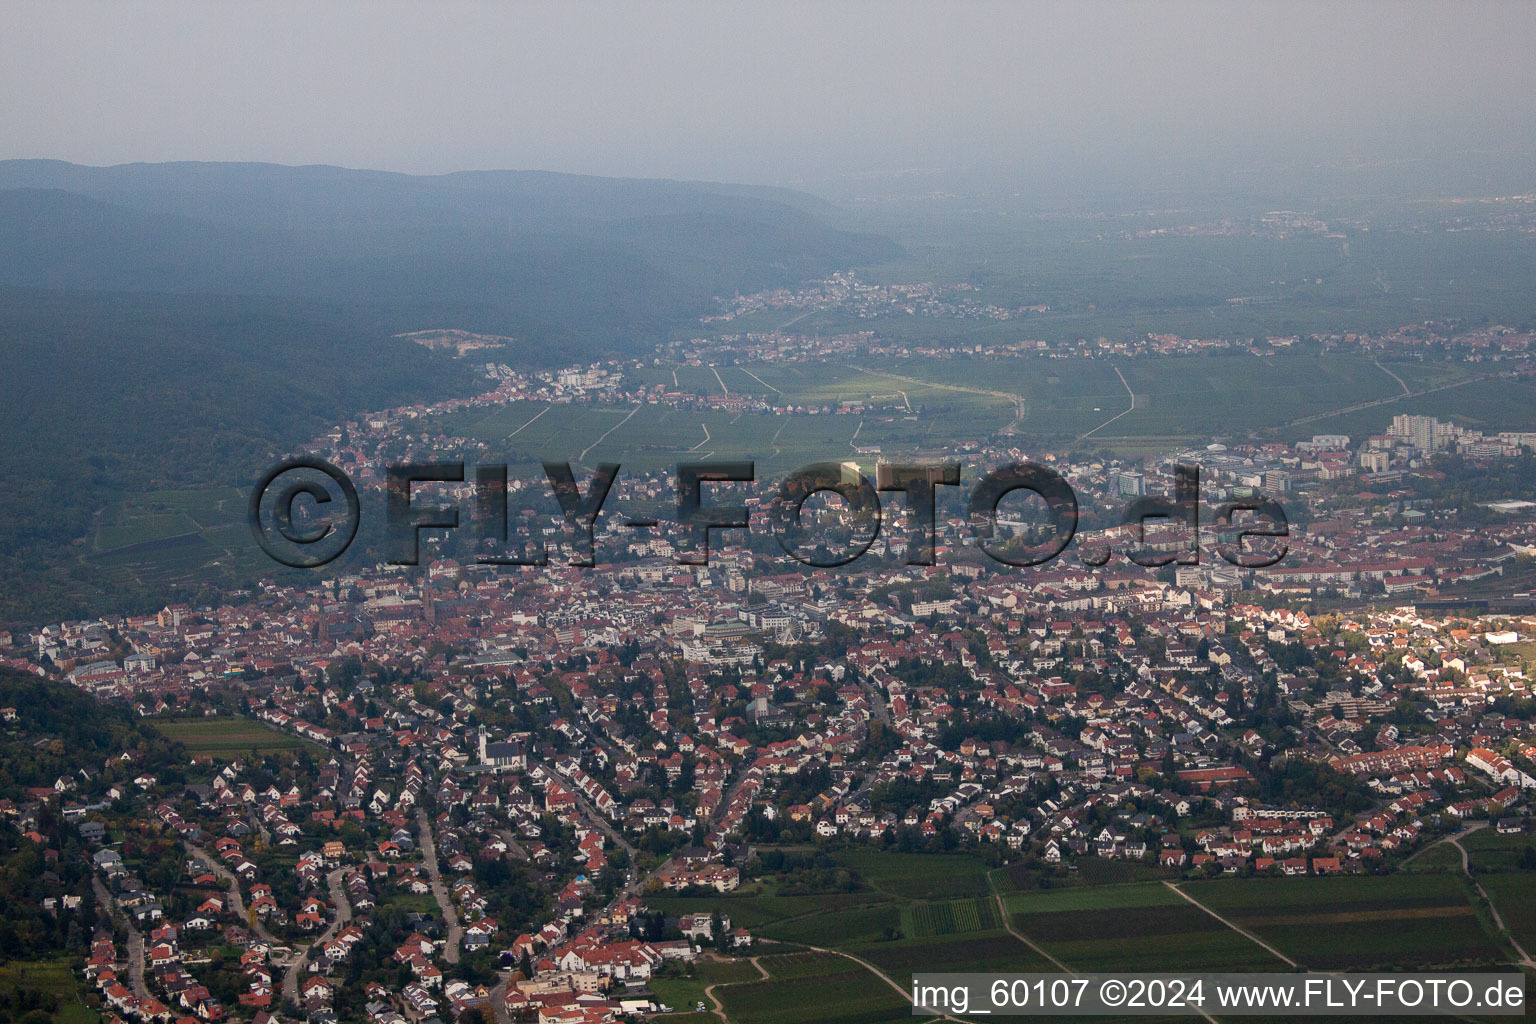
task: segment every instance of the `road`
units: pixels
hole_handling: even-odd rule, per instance
[[[126,913],[121,914],[128,935],[127,948],[127,962],[129,978],[129,988],[138,998],[148,998],[149,994],[145,981],[144,941],[142,935]],[[117,905],[106,889],[99,876],[93,872],[92,878],[93,891],[99,907],[109,915]]]
[[[1000,916],[1006,930],[1016,939],[1066,973],[1075,973],[1062,962],[1036,944],[1014,928],[1003,897],[999,892],[993,895],[997,904]]]
[[[600,831],[624,851],[629,858],[632,865],[637,854],[636,850],[587,799],[584,794],[572,784],[568,778],[564,780],[572,786],[572,793],[583,814],[595,824]]]
[[[351,920],[352,912],[345,890],[341,883],[347,869],[339,866],[327,875],[327,884],[330,898],[336,912],[327,929],[294,960],[285,974],[281,988],[282,998],[297,1000],[298,985],[311,951],[322,948],[333,939],[343,926]]]
[[[890,728],[893,724],[888,705],[882,692],[872,681],[861,676],[857,684],[863,689],[870,701],[873,716]]]
[[[1252,933],[1240,927],[1233,922],[1196,900],[1172,882],[1164,881],[1164,885],[1190,903],[1232,930],[1244,936],[1293,968],[1301,968],[1302,966]]]
[[[632,867],[637,852],[586,799],[579,789],[573,788],[573,794],[581,811],[610,839],[627,853]],[[498,984],[491,989],[489,997],[496,1024],[513,1024],[512,1019],[505,1006],[505,993],[513,971],[500,972]],[[640,891],[645,879],[637,878],[634,882],[621,889],[609,905],[610,910],[625,898]],[[510,853],[524,860],[528,859],[525,851],[510,832],[503,830],[497,833],[508,843]],[[425,813],[420,811],[418,821],[424,821]],[[439,903],[446,903],[440,896]],[[432,863],[436,864],[434,852]]]
[[[272,835],[253,805],[248,814],[248,823],[259,835],[262,847],[269,847],[272,843]]]
[[[1498,374],[1486,374],[1445,384],[1415,392],[1409,392],[1356,404],[1322,413],[1310,415],[1281,424],[1280,427],[1286,428],[1398,402],[1406,398],[1420,397],[1468,385],[1504,375]]]
[[[783,392],[769,384],[753,372],[744,368],[741,368],[747,375],[752,377],[765,387],[782,396]],[[910,405],[907,407],[910,409]]]
[[[1374,361],[1374,365],[1396,381],[1402,389],[1403,396],[1409,396],[1412,392],[1408,385],[1396,374],[1381,363],[1379,359]]]
[[[272,948],[284,944],[271,935],[260,918],[250,921],[238,878],[216,859],[194,853],[194,858],[224,882],[228,888],[232,907],[235,914],[241,922],[250,924],[257,935]]]
[[[575,461],[580,462],[585,459],[588,452],[602,444],[607,437],[626,423],[641,409],[643,405],[637,404],[635,408],[621,420],[602,434],[597,440],[581,452]]]
[[[720,982],[705,987],[704,994],[714,1006],[711,1012],[723,1022],[730,1024],[725,1014],[723,1005],[714,993]],[[760,976],[758,980],[763,981],[770,980],[770,975],[762,966],[760,962],[761,957],[751,957],[748,962],[758,971]],[[689,1012],[686,1008],[680,1012]]]
[[[499,829],[495,834],[507,844],[509,855],[518,860],[525,861],[529,860],[528,854],[514,833],[508,829]]]
[[[1398,866],[1398,870],[1401,870],[1409,864],[1432,849],[1487,826],[1487,821],[1475,821],[1467,825],[1462,831],[1445,836],[1433,842],[1426,844],[1403,860]]]
[[[500,975],[500,981],[490,990],[489,997],[492,1011],[496,1024],[512,1024],[512,1018],[506,1007],[505,1000],[505,993],[512,973],[507,972]]]
[[[894,990],[906,1000],[910,1002],[912,998],[912,992],[903,987],[870,962],[850,953],[842,951],[813,946],[806,946],[810,950],[832,954],[852,960],[868,970]],[[954,1021],[963,1021],[963,1018],[950,1015],[943,1015],[934,1019]],[[768,976],[759,963],[758,970],[766,976]],[[721,1013],[721,1020],[725,1019]]]
[[[1479,897],[1487,903],[1494,923],[1508,940],[1519,956],[1519,963],[1525,967],[1536,969],[1536,963],[1506,926],[1496,906],[1487,892],[1471,872],[1469,854],[1459,841],[1464,834],[1449,836],[1447,841],[1457,848],[1460,853],[1463,872],[1471,882]]]
[[[1078,437],[1076,441],[1081,441],[1128,414],[1136,409],[1136,398],[1134,392],[1118,367],[1112,365],[1112,368],[1124,386],[1130,398],[1130,404],[1126,409],[1112,417]]]
[[[446,923],[446,944],[443,952],[444,960],[450,964],[457,964],[459,960],[462,930],[449,894],[440,874],[430,820],[424,809],[419,809],[417,815],[420,837],[420,843],[432,890]]]
[[[857,683],[865,693],[871,704],[872,718],[881,722],[889,729],[895,728],[887,705],[880,689],[867,679],[860,678]],[[874,771],[865,774],[861,782],[848,796],[846,802],[855,803],[867,792],[873,788],[877,775]]]

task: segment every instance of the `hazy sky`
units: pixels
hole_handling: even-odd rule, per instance
[[[1338,3],[980,4],[948,3],[681,4],[89,3],[9,2],[0,11],[0,157],[50,157],[95,164],[186,159],[323,163],[424,172],[479,168],[542,168],[596,173],[796,182],[903,169],[953,169],[1116,155],[1285,145],[1317,152],[1353,147],[1408,155],[1426,139],[1456,145],[1529,147],[1536,118],[1536,3]]]

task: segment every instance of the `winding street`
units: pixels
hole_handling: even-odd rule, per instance
[[[238,878],[216,859],[194,852],[194,858],[227,885],[233,910],[240,921],[245,924],[249,917]],[[258,918],[251,923],[256,934],[270,947],[286,945],[274,937],[267,929],[264,923]]]
[[[459,949],[462,930],[448,892],[441,878],[430,819],[424,809],[419,809],[417,815],[420,838],[420,844],[432,889],[446,924],[446,944],[443,952],[444,960],[450,964],[457,964],[459,960]]]
[[[331,922],[323,933],[295,958],[285,974],[281,988],[282,999],[297,1000],[299,982],[311,951],[321,948],[332,940],[342,927],[351,920],[352,910],[341,882],[347,871],[346,867],[339,867],[327,874],[327,885],[330,898],[336,912]]]
[[[145,981],[144,944],[142,935],[129,917],[118,908],[128,933],[127,950],[127,961],[130,991],[139,998],[148,998],[149,994]],[[92,872],[93,891],[98,905],[103,912],[110,914],[117,905],[106,889],[99,876]]]

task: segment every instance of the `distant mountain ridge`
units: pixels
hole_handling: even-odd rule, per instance
[[[643,348],[708,312],[712,295],[792,285],[845,266],[889,258],[897,248],[886,239],[840,229],[827,221],[836,211],[821,199],[787,190],[685,182],[618,179],[523,171],[468,172],[428,177],[327,167],[186,163],[87,167],[54,161],[0,161],[0,284],[42,288],[281,296],[382,306],[396,312],[399,331],[452,321],[466,329],[538,337],[528,351],[553,360]]]

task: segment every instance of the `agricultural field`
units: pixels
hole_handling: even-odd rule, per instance
[[[1225,971],[1282,969],[1285,965],[1261,947],[1188,902],[1161,883],[1136,883],[1010,894],[1005,900],[1014,928],[1072,968],[1085,971],[1142,971],[1179,969]]]
[[[760,973],[746,960],[725,960],[701,959],[694,964],[694,972],[696,977],[705,984],[733,984],[760,979]]]
[[[687,406],[520,403],[450,416],[443,421],[448,434],[478,440],[519,475],[536,473],[539,460],[616,461],[633,471],[666,470],[682,459],[754,459],[761,479],[778,476],[813,461],[874,458],[854,446],[874,446],[884,455],[931,456],[960,451],[960,443],[1009,429],[1029,441],[1070,442],[1089,434],[1092,446],[1148,453],[1202,440],[1272,431],[1292,440],[1324,430],[1377,431],[1398,411],[1433,414],[1472,424],[1516,430],[1536,425],[1536,385],[1500,380],[1434,391],[1479,376],[1460,363],[1383,362],[1357,355],[1284,352],[1262,358],[1245,354],[1123,359],[971,358],[887,360],[878,370],[853,358],[808,364],[648,367],[632,374],[636,383],[657,384],[698,395],[753,395],[797,410],[787,415]],[[844,402],[864,405],[858,413],[835,413]],[[1368,401],[1382,404],[1348,412]]]
[[[910,1002],[871,972],[850,960],[840,958],[841,965],[828,961],[828,972],[764,980],[721,987],[715,991],[731,1024],[892,1024],[913,1021]]]
[[[1313,969],[1371,969],[1379,967],[1411,968],[1499,962],[1504,954],[1470,902],[1464,880],[1451,875],[1403,874],[1378,877],[1352,876],[1322,878],[1232,879],[1188,883],[1183,887],[1191,896],[1257,935],[1297,961]]]
[[[835,953],[815,951],[806,951],[762,957],[759,961],[760,966],[776,979],[820,975],[844,970],[850,962],[847,958]]]
[[[1517,941],[1530,953],[1536,954],[1536,873],[1506,873],[1480,876],[1478,880],[1497,909],[1505,925]]]
[[[252,542],[246,519],[244,492],[234,487],[213,487],[201,489],[169,490],[132,493],[101,511],[81,556],[83,569],[104,585],[124,589],[154,587],[162,590],[220,578],[229,580],[272,569],[274,565]]]
[[[1157,438],[1166,440],[1243,435],[1256,430],[1281,429],[1292,420],[1343,410],[1365,402],[1394,399],[1407,389],[1417,392],[1473,376],[1457,364],[1397,364],[1379,366],[1371,358],[1333,353],[1323,357],[1297,352],[1261,357],[1244,354],[1123,359],[980,359],[916,360],[895,363],[890,372],[929,382],[1016,394],[1024,400],[1026,413],[1018,428],[1025,436],[1068,439],[1105,425],[1093,435],[1096,445],[1112,439]],[[1394,412],[1414,411],[1390,402],[1366,411],[1378,431]],[[1403,401],[1415,403],[1458,393],[1454,389]],[[1317,431],[1308,423],[1290,432],[1306,438]],[[1466,411],[1455,396],[1439,400],[1449,408]]]
[[[1033,870],[1023,861],[992,872],[990,878],[1001,891],[1033,891],[1048,886],[1052,888],[1107,885],[1178,878],[1178,873],[1161,867],[1117,859],[1094,857],[1082,857],[1077,862],[1076,869],[1063,878],[1054,872],[1044,872]]]
[[[0,964],[0,992],[13,1001],[14,1019],[20,1020],[30,1011],[26,1005],[27,1001],[39,997],[48,1001],[57,1000],[57,1009],[48,1016],[60,1024],[97,1024],[101,1015],[83,1003],[80,983],[76,974],[66,959],[44,961],[18,960]]]
[[[199,533],[199,525],[183,512],[169,513],[146,513],[124,517],[120,523],[100,528],[95,536],[95,548],[99,553]]]
[[[849,947],[850,952],[873,964],[899,984],[909,987],[913,973],[957,971],[1001,971],[1014,972],[1055,971],[1054,965],[1004,930],[999,931],[921,938],[905,938],[892,942],[863,944]]]
[[[989,897],[908,905],[901,908],[902,933],[908,937],[927,937],[983,931],[992,931],[1002,926],[995,900]]]
[[[1422,873],[1461,872],[1461,853],[1453,844],[1442,842],[1424,850],[1402,865],[1402,871],[1409,873]]]
[[[809,945],[840,945],[893,938],[902,925],[903,913],[895,906],[887,903],[830,910],[762,926],[757,934],[776,941]]]
[[[984,896],[989,892],[985,864],[977,858],[962,854],[914,854],[861,850],[850,850],[838,855],[838,861],[853,870],[864,883],[893,898],[905,900],[932,900]]]
[[[221,760],[231,760],[254,750],[260,753],[278,753],[295,751],[302,747],[317,748],[303,740],[283,733],[251,718],[169,718],[153,720],[157,729],[167,737],[181,743],[194,755],[208,755]]]
[[[649,897],[646,904],[671,916],[719,911],[730,916],[733,926],[744,927],[756,932],[780,922],[789,921],[886,902],[878,893],[835,894],[814,896],[783,896],[740,893],[726,895],[702,897]]]
[[[1510,835],[1501,835],[1492,827],[1478,830],[1459,839],[1459,843],[1467,850],[1471,868],[1475,872],[1505,872],[1518,870],[1518,861],[1523,851],[1536,845],[1532,836],[1524,834]],[[1528,879],[1536,883],[1536,875],[1527,875]]]
[[[167,546],[163,542],[235,525],[245,525],[246,499],[243,491],[233,487],[212,487],[201,489],[164,490],[131,493],[115,506],[104,511],[92,541],[92,550],[97,554],[106,554],[124,549],[153,550],[153,546]]]

